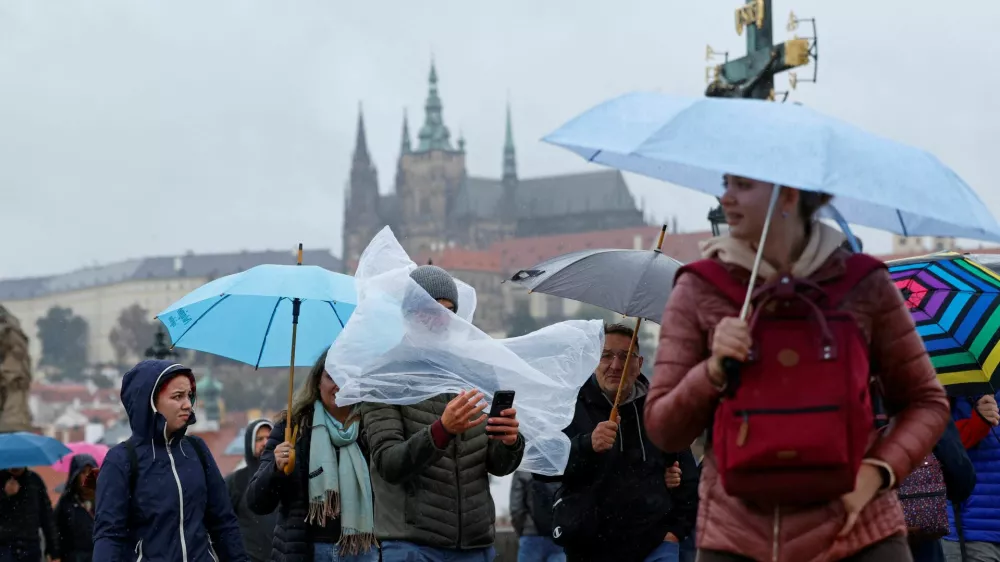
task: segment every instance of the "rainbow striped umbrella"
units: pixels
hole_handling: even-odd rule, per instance
[[[1000,283],[1000,275],[965,255],[954,252],[943,252],[930,255],[888,262],[890,275],[903,294],[941,382],[952,397],[995,393],[1000,384]]]

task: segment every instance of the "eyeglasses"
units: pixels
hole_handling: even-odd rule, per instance
[[[614,352],[608,351],[604,351],[601,356],[601,363],[608,363],[612,362],[614,358],[619,359],[623,364],[629,356],[628,352],[624,351]],[[634,351],[631,355],[632,358],[638,358],[639,354]]]

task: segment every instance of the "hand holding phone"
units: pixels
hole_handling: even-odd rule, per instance
[[[487,423],[487,435],[492,439],[499,440],[508,445],[513,445],[517,442],[519,422],[516,418],[516,410],[513,406],[515,391],[500,390],[495,393]]]

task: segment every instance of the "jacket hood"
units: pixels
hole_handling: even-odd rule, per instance
[[[73,490],[73,484],[85,467],[89,466],[95,469],[99,467],[95,458],[88,454],[82,453],[74,455],[71,459],[70,464],[69,474],[65,483],[55,491],[64,494]]]
[[[275,426],[271,421],[265,418],[261,418],[253,421],[248,424],[244,433],[244,455],[245,461],[248,467],[256,467],[259,461],[254,454],[255,449],[254,445],[256,432],[262,427],[267,427],[270,431]]]
[[[133,436],[143,441],[152,440],[165,443],[165,418],[155,410],[154,400],[156,391],[174,375],[181,373],[194,378],[190,368],[180,364],[164,360],[143,360],[124,375],[120,397],[128,417]],[[193,425],[196,421],[193,408],[187,426]],[[176,436],[183,436],[186,428],[180,430]]]

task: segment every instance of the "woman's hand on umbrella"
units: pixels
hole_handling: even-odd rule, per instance
[[[470,428],[481,424],[488,416],[483,412],[487,406],[482,392],[476,391],[461,391],[459,395],[448,403],[441,417],[441,421],[448,433],[455,435],[462,434]]]
[[[1000,425],[1000,411],[996,399],[991,395],[984,395],[978,402],[976,408],[979,414],[989,423],[993,426]]]
[[[285,467],[289,462],[290,452],[293,446],[292,443],[286,441],[277,446],[274,451],[276,468],[280,471],[284,471]]]
[[[20,490],[20,485],[18,481],[12,477],[4,484],[4,491],[7,496],[12,496],[17,494]]]
[[[510,408],[500,412],[500,417],[490,418],[487,422],[486,430],[490,439],[499,440],[506,445],[512,446],[516,443],[519,432],[519,423],[516,417],[516,408]]]
[[[741,362],[747,359],[752,343],[748,325],[742,320],[736,317],[728,317],[722,319],[715,328],[712,344],[712,358],[708,365],[710,378],[718,387],[726,382],[726,375],[722,368],[722,359],[731,358]]]

